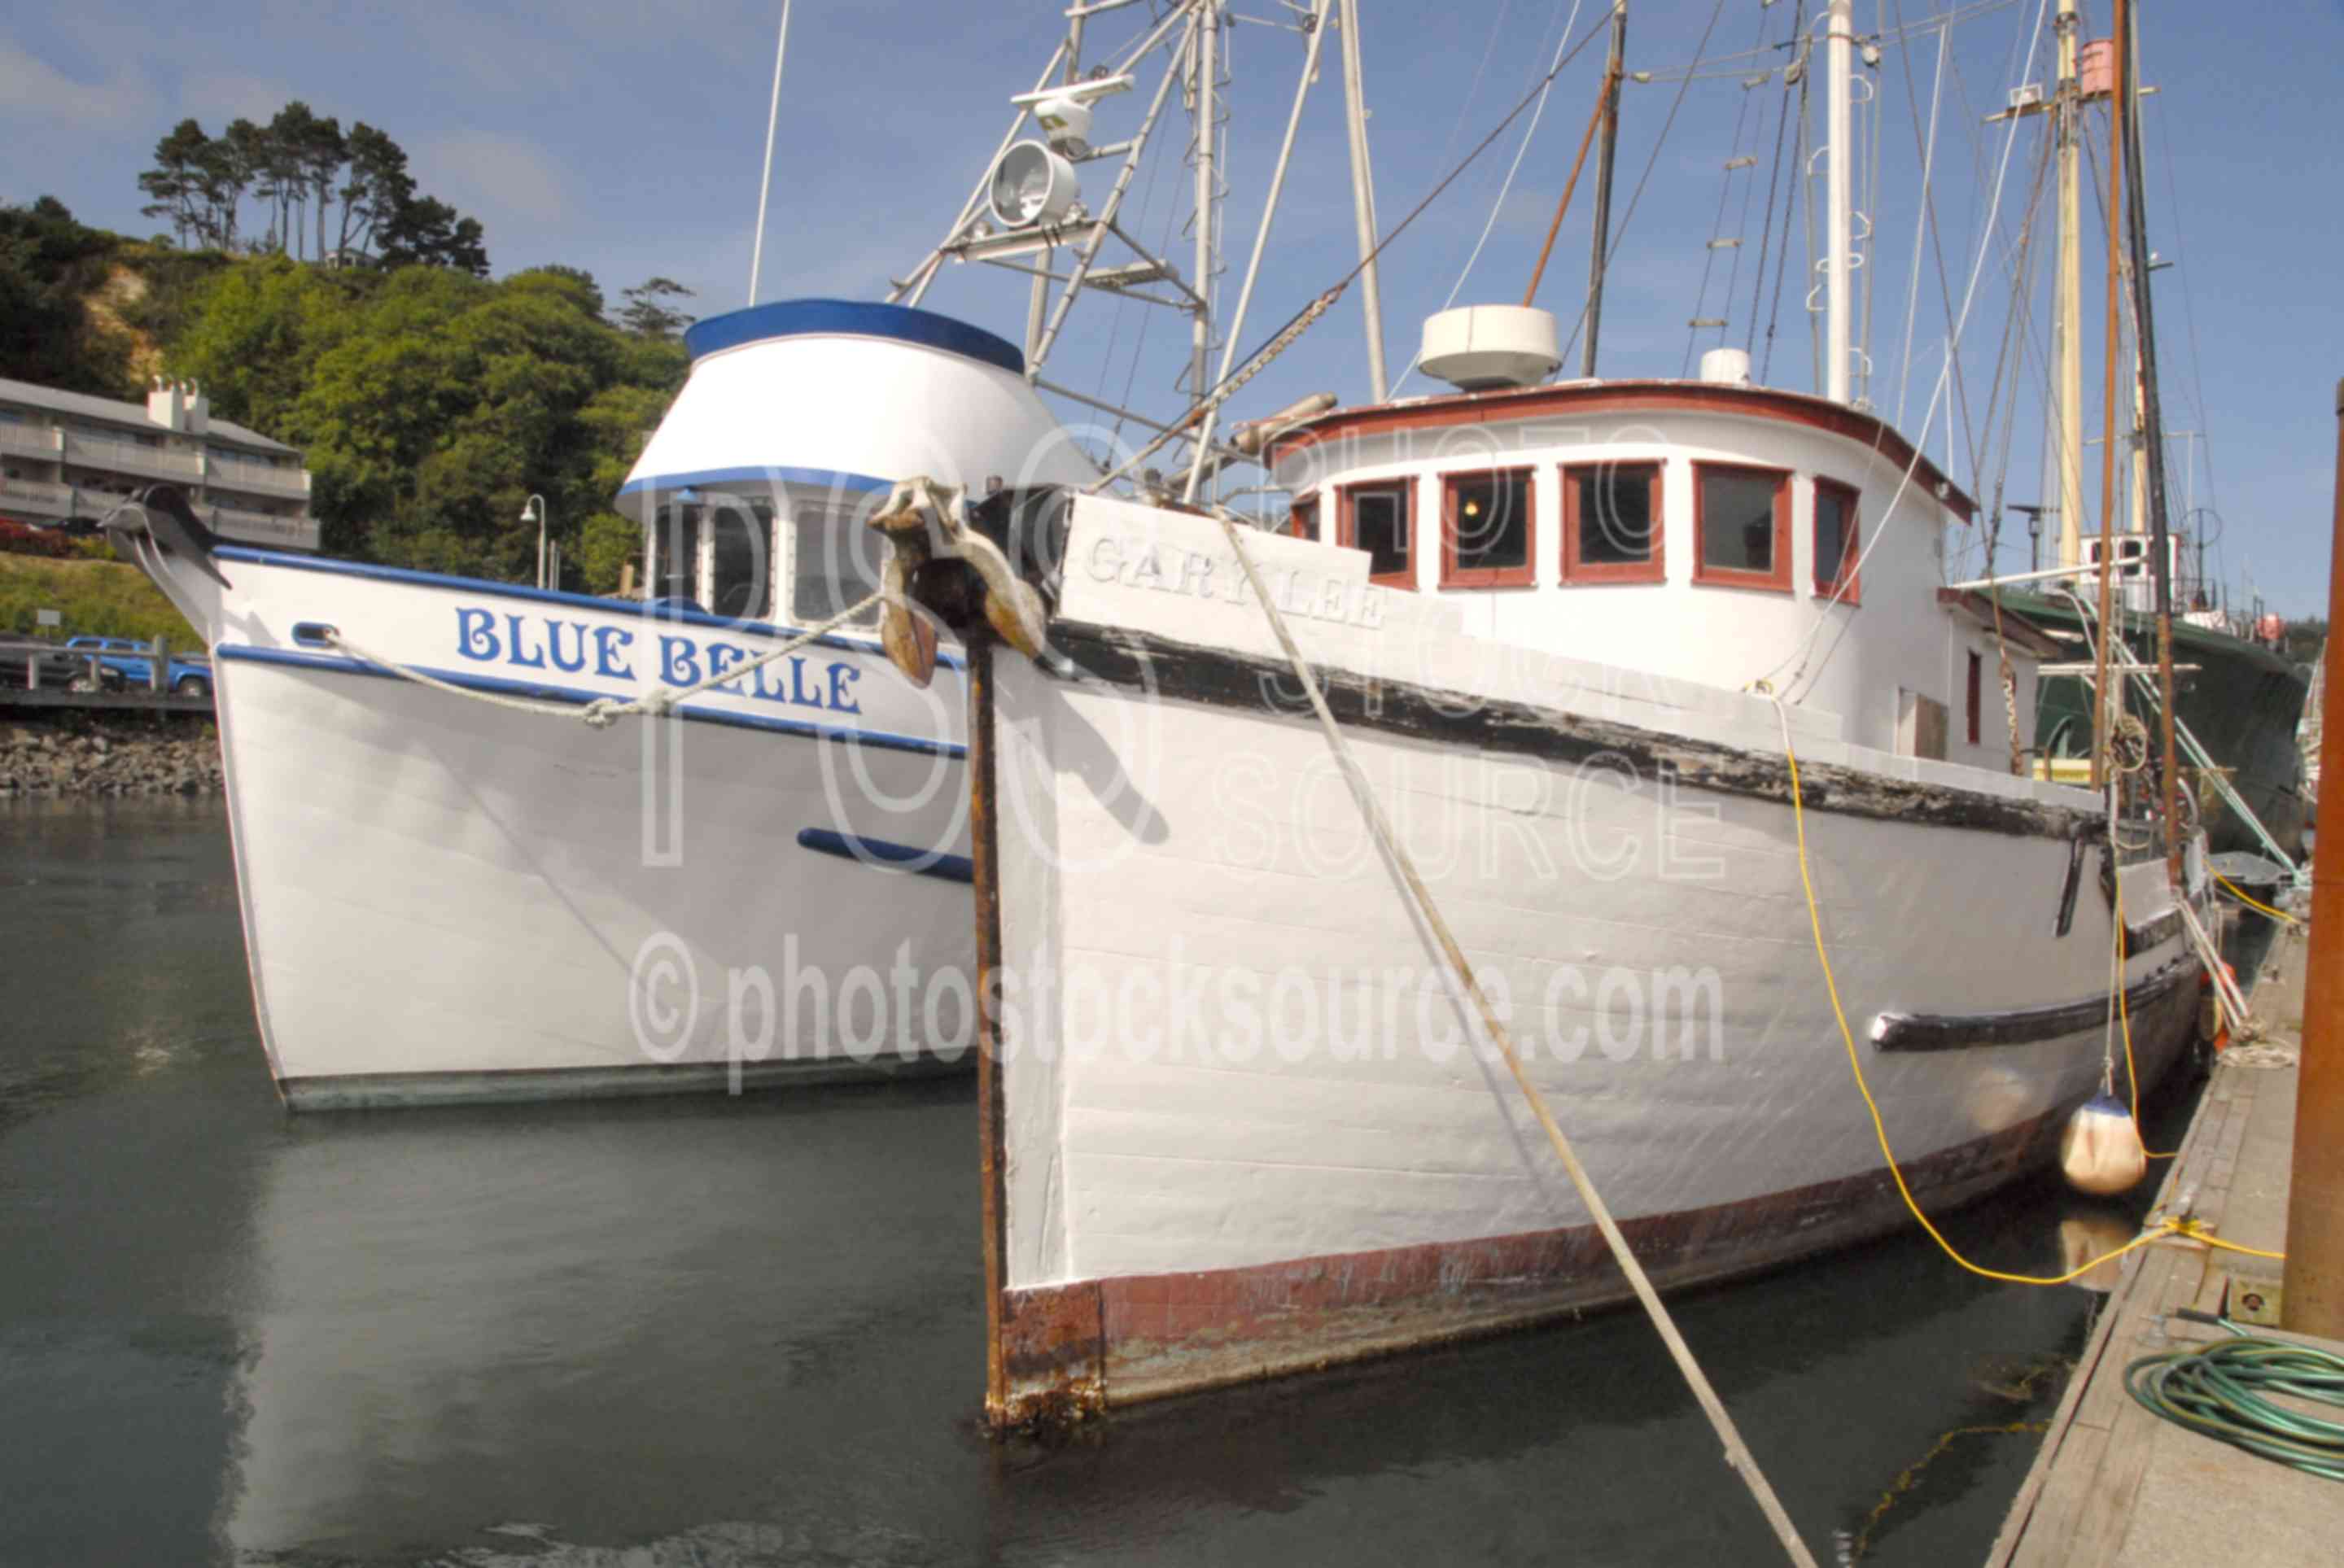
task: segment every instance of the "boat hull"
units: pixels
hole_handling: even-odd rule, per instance
[[[2174,659],[2190,668],[2177,673],[2176,713],[2217,766],[2228,770],[2233,788],[2279,849],[2295,860],[2304,857],[2303,834],[2310,817],[2298,731],[2309,693],[2309,678],[2280,655],[2223,632],[2177,620],[2174,628]],[[2089,737],[2092,722],[2090,684],[2077,676],[2046,677],[2037,688],[2036,732],[2048,746],[2061,744],[2060,738]],[[2223,800],[2209,795],[2203,801],[2210,849],[2216,853],[2269,854],[2259,834]],[[2079,635],[2080,617],[2066,608],[2039,598],[2016,596],[2017,608],[2031,620],[2072,637]],[[2157,659],[2154,631],[2137,631],[2130,638],[2136,658],[2153,667]],[[2076,749],[2071,738],[2061,753]]]
[[[621,603],[226,550],[210,605],[222,747],[257,1012],[272,1071],[289,1103],[310,1108],[680,1092],[964,1068],[973,1031],[956,668],[938,672],[950,693],[914,694],[866,642],[836,638],[684,705],[676,716],[591,727],[579,717],[594,698],[625,701],[664,678],[679,683],[773,646],[778,630],[646,614]],[[461,687],[454,693],[392,674],[391,661]],[[541,705],[521,712],[481,698]]]
[[[1605,1305],[1627,1289],[1494,1049],[1473,1027],[1292,688],[1247,603],[1208,606],[1089,577],[1081,566],[1173,548],[1216,561],[1194,581],[1230,580],[1215,525],[1085,504],[1111,548],[1077,509],[1048,668],[994,647],[974,663],[980,962],[997,1006],[980,1084],[998,1263],[992,1410],[1005,1422],[1322,1365]],[[1357,756],[1548,1101],[1657,1283],[1676,1288],[1776,1266],[1906,1222],[1814,951],[1780,719],[1765,701],[1605,672],[1459,638],[1428,642],[1406,593],[1367,618],[1344,613],[1343,552],[1257,536],[1248,542],[1283,601],[1329,612],[1291,618]],[[2069,1111],[2099,1089],[2117,900],[2099,892],[2090,797],[1978,770],[1869,755],[1797,715],[1808,866],[1857,1060],[1916,1201],[1934,1209],[1977,1197],[2046,1160]],[[2189,1036],[2198,988],[2157,853],[2109,865],[2134,940],[2126,970],[2131,1071],[2153,1084]],[[2205,901],[2201,853],[2191,851],[2192,898]]]

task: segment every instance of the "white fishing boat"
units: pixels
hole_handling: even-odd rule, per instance
[[[960,660],[944,652],[945,680],[922,692],[888,668],[868,608],[780,658],[680,699],[674,697],[834,621],[874,591],[882,551],[861,521],[891,481],[914,473],[1046,474],[1077,482],[1095,474],[1027,385],[1017,348],[962,323],[898,306],[812,300],[766,305],[700,322],[688,332],[692,373],[618,498],[645,525],[648,602],[611,599],[224,545],[164,491],[115,518],[116,536],[206,638],[217,661],[217,707],[257,1014],[271,1071],[290,1104],[313,1107],[667,1091],[938,1069],[963,1061],[972,1030]],[[647,708],[670,721],[610,721]]]
[[[1102,487],[900,485],[881,517],[924,610],[966,639],[992,1417],[1012,1424],[1379,1353],[1626,1300],[1630,1288],[1508,1064],[1552,1110],[1647,1274],[1665,1290],[1777,1266],[1975,1197],[2047,1161],[2087,1099],[2159,1079],[2192,1032],[2211,908],[2202,838],[2164,829],[2138,777],[2102,793],[2026,776],[2037,664],[2060,649],[1948,581],[1946,553],[1978,508],[1923,451],[1851,395],[1850,10],[1835,0],[1816,39],[1833,118],[1824,384],[1814,396],[1752,384],[1745,354],[1713,350],[1696,380],[1561,380],[1553,318],[1523,306],[1442,312],[1426,325],[1422,366],[1457,389],[1403,400],[1315,401],[1243,430],[1294,508],[1268,526],[1209,502],[1214,416],[1256,364],[1228,367],[1184,421],[1188,480],[1116,497]],[[1218,5],[1181,6],[1190,91],[1209,96]],[[884,608],[908,676],[924,676],[904,606]]]

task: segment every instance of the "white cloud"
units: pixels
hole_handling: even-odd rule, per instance
[[[282,82],[231,74],[201,74],[183,77],[176,95],[181,114],[199,118],[215,136],[230,121],[241,117],[265,125],[290,101],[303,95]],[[320,113],[331,112],[313,104]]]
[[[91,83],[76,81],[53,65],[0,40],[0,105],[15,115],[76,124],[108,123],[144,107],[148,89],[128,66],[117,66],[106,80]]]
[[[480,131],[470,131],[424,143],[413,155],[413,166],[421,191],[453,204],[460,211],[480,217],[492,235],[514,221],[544,225],[561,222],[572,210],[567,177],[539,146],[520,139]]]

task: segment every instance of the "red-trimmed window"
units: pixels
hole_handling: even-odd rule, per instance
[[[1317,541],[1319,538],[1319,504],[1316,492],[1307,492],[1296,497],[1291,503],[1288,532],[1294,537]]]
[[[1813,574],[1815,596],[1827,598],[1837,594],[1841,603],[1860,605],[1857,568],[1861,555],[1858,524],[1858,492],[1853,487],[1834,480],[1819,477],[1814,482]]]
[[[1447,588],[1531,586],[1535,583],[1534,483],[1531,468],[1519,468],[1442,475],[1443,513],[1442,586]]]
[[[1662,512],[1662,467],[1655,461],[1567,466],[1562,471],[1563,543],[1561,576],[1565,584],[1664,581]]]
[[[1792,588],[1790,523],[1790,474],[1784,470],[1744,465],[1698,463],[1694,464],[1694,582],[1713,585],[1751,588],[1788,593]]]
[[[1379,585],[1413,589],[1415,585],[1412,518],[1413,479],[1403,478],[1349,485],[1339,490],[1339,544],[1369,551],[1371,558],[1370,580]]]

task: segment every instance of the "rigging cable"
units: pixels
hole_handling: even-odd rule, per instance
[[[1915,241],[1908,276],[1907,317],[1900,357],[1900,379],[1896,422],[1903,425],[1909,388],[1913,340],[1916,322],[1919,279],[1923,265],[1922,238],[1929,210],[1925,202],[1916,207]],[[1930,188],[1946,55],[1950,47],[1949,35],[1941,32],[1931,99],[1927,135],[1923,149],[1921,185],[1925,191]],[[1905,61],[1909,94],[1910,58]]]
[[[1689,379],[1701,333],[1716,256],[1723,239],[1724,215],[1731,201],[1735,174],[1756,166],[1754,154],[1743,164],[1743,136],[1749,120],[1753,90],[1772,79],[1772,72],[1742,77],[1743,90],[1729,148],[1720,178],[1718,204],[1704,256],[1704,266],[1691,320],[1681,377]],[[1728,337],[1734,286],[1732,272],[1723,291],[1723,316],[1717,324],[1721,347]],[[1743,183],[1744,198],[1736,228],[1745,231],[1752,180]],[[1757,43],[1763,45],[1768,19],[1763,6],[1759,13]],[[1737,234],[1732,246],[1737,263],[1743,238]],[[1763,106],[1753,136],[1763,136]]]
[[[1504,177],[1487,220],[1456,282],[1441,306],[1444,311],[1451,307],[1470,275],[1499,219],[1512,184],[1533,139],[1554,82],[1554,73],[1551,70],[1538,91],[1538,100],[1515,156]],[[1569,43],[1571,28],[1581,9],[1581,0],[1574,0],[1557,42],[1557,65],[1559,69],[1561,51]],[[1418,368],[1421,358],[1421,347],[1390,388],[1390,397],[1398,397],[1400,387]]]
[[[1172,439],[1183,434],[1248,381],[1327,312],[1348,287],[1395,243],[1532,103],[1539,92],[1609,28],[1609,16],[1567,49],[1532,91],[1525,95],[1491,130],[1355,264],[1331,286],[1301,307],[1212,387],[1194,398],[1187,413],[1131,457],[1086,487],[1094,494],[1124,477]]]
[[[1792,240],[1790,186],[1793,179],[1799,178],[1805,166],[1812,67],[1812,48],[1803,22],[1803,0],[1798,0],[1793,28],[1795,54],[1792,67],[1786,67],[1785,94],[1788,90],[1787,69],[1795,68],[1799,71],[1797,109],[1798,136],[1793,144],[1791,163],[1783,180],[1784,200],[1781,253],[1777,260],[1774,290],[1769,312],[1766,347],[1756,379],[1762,385],[1769,383],[1772,352],[1778,331],[1781,306]],[[1800,178],[1801,187],[1807,196],[1809,249],[1812,253],[1812,186]]]
[[[1762,227],[1744,352],[1755,357],[1757,327],[1763,296],[1767,257],[1773,243],[1773,218],[1778,189],[1782,183],[1783,155],[1792,109],[1789,84],[1784,82],[1778,113],[1774,152],[1767,180],[1767,200]],[[1802,24],[1795,15],[1793,28],[1793,47]],[[1801,0],[1799,15],[1803,15],[1803,4]]]
[[[1808,673],[1816,640],[1829,621],[1829,610],[1843,599],[1848,585],[1857,580],[1868,556],[1888,534],[1887,519],[1893,517],[1923,459],[1922,447],[1917,444],[1871,542],[1860,550],[1855,568],[1842,578],[1830,597],[1816,608],[1815,620],[1803,644],[1767,673],[1768,681],[1785,666],[1796,661],[1797,667],[1784,683],[1786,689],[1796,688],[1803,678],[1807,690],[1794,693],[1792,699],[1803,701],[1841,646],[1852,619],[1843,618],[1838,633]],[[1966,286],[1959,317],[1954,322],[1948,350],[1925,415],[1924,428],[1932,421],[1956,364],[1961,333],[1966,323],[1997,224],[1991,216]],[[2015,148],[2018,121],[2012,120],[1993,187],[1991,214],[1998,215],[2010,155]],[[2050,0],[2040,0],[2031,38],[2039,38]],[[2026,53],[2027,69],[2032,70],[2034,45],[2031,41]]]
[[[1681,86],[1652,146],[1652,150],[1604,256],[1604,274],[1609,276],[1641,199],[1692,84],[1689,77]],[[1725,0],[1718,0],[1696,49],[1696,65],[1704,51],[1724,8]],[[1590,306],[1584,304],[1561,356],[1566,363],[1588,321]]]

